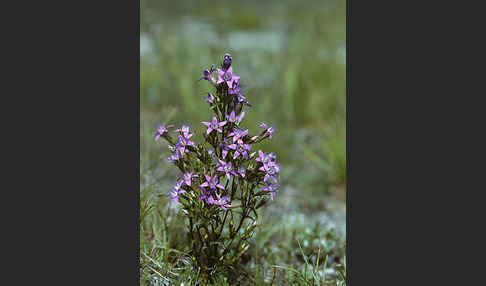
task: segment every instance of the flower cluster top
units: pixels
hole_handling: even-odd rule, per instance
[[[247,189],[257,186],[263,194],[268,194],[272,200],[278,189],[280,166],[276,161],[276,155],[272,153],[266,153],[261,150],[252,153],[252,145],[267,138],[271,139],[276,129],[272,126],[268,126],[264,123],[259,124],[263,131],[258,135],[251,136],[248,129],[242,128],[241,123],[245,115],[244,106],[252,107],[242,92],[242,85],[240,85],[240,77],[233,73],[232,58],[230,54],[225,54],[220,68],[216,69],[212,66],[208,69],[203,69],[203,75],[199,80],[206,80],[212,84],[216,90],[215,94],[209,93],[205,100],[216,115],[206,121],[200,122],[207,128],[203,134],[205,140],[212,148],[207,149],[204,145],[191,141],[193,135],[190,131],[190,125],[184,125],[173,131],[177,139],[173,138],[169,131],[174,125],[160,125],[155,134],[155,142],[162,138],[167,140],[171,154],[167,160],[176,165],[182,172],[181,177],[169,192],[172,200],[178,202],[182,198],[188,201],[195,197],[204,203],[225,209],[232,206],[231,201],[236,198],[235,189]],[[227,187],[232,180],[231,188]],[[216,71],[217,79],[213,76]]]

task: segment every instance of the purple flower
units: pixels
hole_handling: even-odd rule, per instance
[[[213,64],[210,69],[204,69],[202,73],[203,73],[203,76],[197,81],[204,80],[202,79],[210,81],[213,85],[216,85],[216,82],[213,76],[213,72],[215,71]]]
[[[273,134],[276,130],[277,129],[273,126],[269,127],[264,123],[261,123],[259,126],[265,129],[264,131],[264,133],[265,131],[264,136],[268,136],[271,140],[273,135]]]
[[[243,138],[247,135],[248,135],[248,128],[247,130],[243,130],[238,128],[234,128],[233,130],[234,131],[227,135],[229,137],[233,136],[233,142],[235,142]]]
[[[171,189],[168,194],[171,196],[171,201],[179,202],[178,201],[178,195],[177,191],[176,191],[173,189]]]
[[[168,157],[168,162],[173,163],[181,158],[177,152],[173,154]]]
[[[236,117],[235,112],[233,109],[229,115],[227,113],[225,116],[227,121],[232,122],[230,123],[235,123],[237,120],[237,115]]]
[[[247,144],[245,144],[242,142],[244,141],[238,140],[237,144],[234,144],[234,143],[228,146],[230,149],[235,150],[234,154],[233,159],[236,159],[240,154],[246,159],[248,159],[248,154],[247,152],[251,150],[251,145]]]
[[[262,188],[261,189],[261,190],[270,192],[271,198],[273,200],[274,193],[278,190],[279,186],[277,184],[267,183],[267,185]]]
[[[192,137],[194,135],[189,132],[190,126],[188,125],[182,125],[182,127],[178,129],[175,130],[175,132],[179,132],[180,134],[184,136],[185,139],[188,139]]]
[[[185,155],[184,154],[189,152],[188,148],[187,148],[188,146],[195,147],[195,145],[193,141],[191,141],[187,138],[181,135],[179,135],[178,138],[178,142],[175,147],[177,151],[179,151],[181,156]],[[191,138],[192,134],[189,134],[190,136]]]
[[[233,109],[229,115],[227,113],[225,116],[227,121],[231,122],[232,123],[237,123],[241,122],[244,116],[245,116],[245,112],[241,112],[240,115],[236,115],[234,110]]]
[[[205,175],[206,180],[207,181],[200,185],[201,188],[209,187],[210,190],[215,190],[215,188],[219,188],[224,190],[224,188],[219,182],[218,176],[215,175],[214,178],[210,178],[212,177],[208,175]]]
[[[182,180],[186,185],[190,187],[191,185],[191,181],[193,177],[197,177],[197,174],[194,174],[190,172],[186,172],[188,173],[184,173]]]
[[[204,195],[200,197],[200,200],[206,200],[204,201],[208,204],[215,204],[215,202],[216,202],[212,196],[208,195]]]
[[[228,198],[227,196],[223,196],[221,199],[216,193],[217,200],[216,200],[211,196],[205,196],[204,198],[207,204],[209,204],[218,205],[224,209],[228,208],[226,207],[231,207],[231,206],[228,202]]]
[[[227,196],[223,196],[223,197],[217,200],[217,204],[223,209],[226,210],[226,208],[231,207],[231,204],[228,203],[228,198]]]
[[[265,165],[268,161],[269,163],[270,159],[268,155],[268,154],[265,153],[260,150],[258,152],[259,155],[255,160],[264,164]]]
[[[273,135],[273,134],[276,130],[277,129],[273,126],[269,127],[266,131],[266,135],[268,135],[271,140]]]
[[[178,198],[179,194],[181,194],[185,192],[186,191],[182,188],[183,182],[182,180],[181,180],[177,182],[169,192],[170,197],[171,195],[171,200],[177,202],[178,202]]]
[[[208,97],[206,99],[205,97],[205,102],[209,103],[210,105],[214,104],[214,100],[215,100],[214,96],[210,93],[208,93]]]
[[[220,172],[224,172],[227,179],[228,181],[230,178],[231,173],[232,175],[237,176],[237,174],[233,169],[232,163],[230,162],[227,163],[221,160],[219,160],[219,165],[218,165],[216,170]]]
[[[178,135],[178,140],[180,145],[186,146],[190,146],[195,147],[195,143],[192,141],[191,141],[186,137],[181,135]],[[193,135],[191,133],[190,136],[187,136],[190,137]]]
[[[230,66],[227,70],[221,69],[217,69],[218,79],[216,83],[217,84],[219,84],[223,82],[226,82],[228,87],[230,88],[233,87],[233,82],[240,79],[240,77],[233,74],[232,67]]]
[[[232,86],[231,87],[228,91],[228,94],[236,96],[234,98],[234,99],[237,104],[239,104],[243,103],[250,107],[251,107],[251,105],[241,91],[241,87],[244,85],[241,85],[239,79],[234,81]]]
[[[157,130],[154,136],[155,136],[155,141],[158,141],[159,138],[168,132],[168,128],[170,128],[174,126],[172,125],[168,125],[164,127],[164,125],[160,125]]]
[[[223,159],[225,159],[228,153],[231,149],[228,146],[231,144],[228,142],[228,138],[224,138],[224,140],[222,144],[221,142],[218,146],[222,151],[222,155]]]
[[[188,133],[190,132],[190,127],[189,125],[185,125],[185,124],[181,126],[181,128],[175,130],[176,132],[185,133],[183,134]]]
[[[210,134],[213,130],[217,130],[217,132],[222,133],[222,131],[221,127],[225,125],[227,123],[226,121],[218,122],[219,121],[215,118],[217,117],[213,117],[211,122],[200,122],[203,124],[207,126],[208,127],[207,132],[207,134]]]
[[[236,97],[237,102],[241,104],[242,103],[243,103],[250,107],[252,106],[248,101],[244,95],[240,93]]]
[[[244,178],[246,174],[246,170],[243,164],[239,166],[238,169],[238,173]]]
[[[223,62],[222,66],[223,70],[227,70],[231,65],[232,61],[232,58],[230,54],[226,53],[224,56]]]
[[[229,94],[234,95],[242,94],[241,91],[241,89],[242,85],[240,85],[240,81],[239,79],[234,81],[233,82],[228,91]]]
[[[280,166],[276,163],[272,161],[269,161],[258,169],[258,170],[266,172],[264,179],[264,182],[267,182],[269,178],[272,178],[275,183],[279,182],[278,181],[276,177],[278,174],[280,170]]]

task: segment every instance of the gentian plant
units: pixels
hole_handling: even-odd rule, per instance
[[[188,234],[192,247],[191,255],[194,264],[210,279],[212,272],[222,268],[228,270],[233,268],[249,247],[249,240],[254,234],[258,216],[257,210],[270,200],[274,199],[278,189],[280,167],[274,153],[266,153],[261,150],[252,153],[253,145],[267,138],[271,139],[275,130],[274,126],[270,127],[263,123],[259,126],[265,129],[257,135],[250,135],[249,130],[241,126],[245,113],[242,109],[246,106],[251,106],[242,92],[239,77],[233,71],[231,55],[225,54],[220,68],[214,70],[214,65],[209,69],[203,70],[203,75],[199,80],[207,80],[215,87],[214,93],[209,93],[204,100],[214,112],[213,117],[201,122],[205,128],[203,135],[205,142],[198,144],[190,140],[193,135],[189,125],[184,125],[178,129],[171,131],[172,125],[160,126],[155,133],[155,142],[164,137],[172,154],[167,159],[181,171],[181,176],[169,192],[172,201],[179,203],[188,220]]]

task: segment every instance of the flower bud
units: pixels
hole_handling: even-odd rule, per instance
[[[226,53],[224,56],[222,67],[225,71],[226,70],[230,67],[232,62],[232,58],[230,54]]]

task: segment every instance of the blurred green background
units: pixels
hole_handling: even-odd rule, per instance
[[[224,53],[229,52],[233,58],[233,71],[240,76],[242,84],[246,85],[243,92],[253,107],[247,109],[242,125],[250,129],[250,133],[260,132],[259,123],[263,122],[276,127],[278,131],[273,139],[252,148],[275,152],[282,166],[281,177],[281,189],[278,197],[265,213],[269,215],[284,211],[288,215],[296,217],[302,216],[308,225],[317,222],[334,226],[343,242],[345,238],[346,131],[346,4],[344,0],[314,1],[176,1],[141,0],[140,54],[141,152],[141,192],[151,192],[164,196],[178,177],[178,170],[167,163],[169,153],[165,144],[154,142],[153,135],[158,124],[169,123],[178,126],[187,122],[196,133],[196,140],[202,140],[201,132],[206,128],[199,122],[210,120],[211,113],[204,99],[214,88],[206,81],[196,82],[201,76],[203,68],[209,68],[211,64],[220,65]]]

